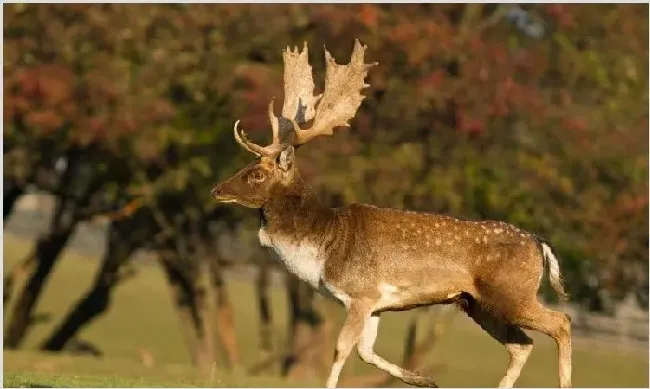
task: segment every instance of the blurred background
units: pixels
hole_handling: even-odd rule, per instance
[[[282,49],[308,42],[317,90],[323,86],[325,45],[339,63],[347,63],[356,37],[368,46],[366,62],[379,61],[368,77],[367,96],[351,126],[299,150],[298,162],[303,175],[325,203],[336,206],[357,202],[443,213],[466,218],[504,220],[548,238],[558,251],[571,301],[559,306],[544,281],[540,297],[573,316],[575,386],[648,386],[648,5],[455,5],[449,4],[269,5],[179,4],[159,5],[4,4],[3,152],[4,386],[323,386],[344,310],[285,273],[271,252],[259,247],[257,211],[215,204],[208,194],[212,186],[252,160],[234,141],[231,128],[238,118],[254,140],[265,143],[271,138],[266,107],[272,96],[282,97]],[[384,315],[377,348],[387,359],[436,376],[441,386],[495,386],[505,372],[509,354],[472,322],[452,308],[438,307]],[[517,385],[558,386],[556,345],[549,339],[535,335],[536,347]],[[343,372],[342,386],[401,385],[352,355]]]

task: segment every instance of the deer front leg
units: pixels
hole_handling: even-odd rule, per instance
[[[421,387],[438,387],[432,378],[418,375],[389,362],[377,355],[373,350],[375,341],[377,336],[379,320],[379,315],[370,315],[366,320],[358,347],[358,351],[359,355],[364,362],[371,364],[385,371],[408,384]]]
[[[361,337],[366,321],[371,315],[374,302],[361,300],[352,300],[347,311],[347,316],[338,337],[333,364],[327,382],[327,388],[335,388],[337,384],[340,374],[347,358]]]

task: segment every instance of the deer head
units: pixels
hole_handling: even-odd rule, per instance
[[[232,202],[251,208],[260,208],[271,198],[273,193],[286,191],[299,178],[294,156],[294,150],[320,135],[332,135],[335,128],[349,125],[348,121],[354,117],[364,97],[360,93],[362,89],[369,86],[363,82],[368,70],[377,63],[364,64],[364,54],[366,47],[356,40],[350,63],[346,65],[338,65],[329,52],[325,49],[326,69],[325,86],[322,94],[315,96],[312,69],[308,62],[308,50],[306,42],[302,51],[288,48],[283,52],[284,68],[284,89],[285,95],[281,118],[274,116],[274,99],[268,104],[268,113],[272,131],[272,143],[264,147],[256,144],[248,139],[245,132],[239,128],[239,120],[234,124],[234,137],[240,146],[256,156],[256,160],[230,178],[214,187],[210,193],[218,202]]]

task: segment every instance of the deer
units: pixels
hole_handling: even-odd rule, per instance
[[[349,64],[339,64],[325,48],[326,69],[323,92],[315,96],[312,68],[309,63],[307,42],[301,50],[296,47],[283,50],[284,76],[284,99],[281,117],[274,116],[274,97],[267,106],[273,141],[265,147],[252,142],[236,120],[233,131],[236,142],[245,150],[255,155],[255,160],[229,178],[215,185],[211,191],[212,198],[219,203],[231,203],[259,210],[261,227],[258,235],[261,245],[272,248],[288,271],[323,295],[339,302],[346,309],[346,316],[337,338],[333,362],[326,384],[328,388],[335,388],[346,360],[355,347],[361,359],[410,385],[421,387],[437,387],[434,378],[409,371],[380,357],[374,350],[381,313],[389,311],[404,311],[437,304],[455,304],[508,351],[510,360],[505,374],[498,387],[513,387],[533,348],[533,341],[524,330],[538,331],[554,339],[558,347],[560,387],[571,387],[571,320],[567,314],[547,308],[538,298],[537,294],[547,267],[550,283],[560,299],[566,299],[558,258],[549,243],[536,235],[504,222],[487,220],[471,221],[440,214],[379,207],[365,204],[353,204],[332,208],[322,204],[308,184],[300,176],[294,151],[319,136],[332,136],[335,129],[348,127],[365,97],[360,92],[369,86],[365,81],[368,71],[378,63],[366,64],[364,58],[367,47],[356,39]]]

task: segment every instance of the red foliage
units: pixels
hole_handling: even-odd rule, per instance
[[[574,6],[563,4],[550,4],[545,7],[546,12],[553,18],[557,21],[559,27],[565,29],[575,27],[575,23],[573,13],[576,7],[574,4]]]
[[[378,26],[379,22],[380,12],[376,4],[362,4],[360,8],[358,15],[360,22],[366,27],[372,30]]]
[[[423,88],[427,88],[438,89],[443,83],[446,74],[442,69],[436,68],[430,73],[422,79],[420,86]]]
[[[639,248],[639,241],[628,239],[621,222],[612,221],[597,232],[586,220],[607,210],[624,215],[647,208],[647,195],[640,196],[628,181],[638,180],[640,170],[647,169],[647,87],[647,21],[647,6],[581,6],[554,4],[522,7],[545,27],[544,34],[534,38],[502,15],[503,5],[453,4],[194,5],[187,6],[149,5],[53,5],[25,8],[25,12],[12,14],[5,30],[5,125],[19,120],[37,138],[70,125],[69,142],[97,142],[136,139],[141,155],[156,156],[160,128],[180,113],[179,129],[193,126],[198,115],[204,128],[241,118],[243,127],[257,137],[268,137],[267,103],[275,95],[277,115],[282,101],[281,49],[288,44],[309,43],[317,90],[322,87],[324,44],[340,62],[346,60],[355,37],[369,45],[367,59],[381,64],[370,73],[368,95],[342,145],[330,140],[310,150],[327,162],[331,150],[338,149],[343,153],[365,153],[358,158],[376,158],[375,152],[359,146],[370,138],[383,142],[417,142],[423,154],[409,156],[413,171],[404,171],[399,179],[413,179],[413,191],[436,191],[436,206],[462,213],[469,203],[522,219],[519,201],[505,190],[485,197],[506,199],[482,204],[483,199],[460,200],[450,196],[460,188],[473,189],[478,183],[458,172],[458,164],[472,163],[480,171],[488,162],[464,159],[467,135],[489,154],[515,161],[527,148],[517,149],[517,142],[534,142],[535,153],[524,157],[544,166],[522,167],[503,175],[477,193],[511,187],[508,176],[523,183],[517,195],[547,202],[544,209],[557,209],[558,218],[530,216],[529,224],[558,224],[566,236],[580,236],[585,230],[597,236],[581,249],[589,256],[605,258],[613,247]],[[612,174],[617,185],[598,179],[603,155],[621,155],[621,174]],[[442,187],[429,187],[431,164],[436,159],[439,171],[449,174]],[[378,177],[391,177],[391,169],[368,162],[365,168]],[[376,189],[369,183],[367,187],[345,188],[359,198]],[[576,198],[556,198],[554,190],[539,190],[557,185]],[[526,136],[513,140],[510,123],[525,129]],[[379,180],[386,193],[404,190],[404,186],[391,187],[389,180]],[[548,176],[542,185],[530,171],[544,171]],[[314,172],[327,172],[332,165],[312,166]],[[233,147],[232,139],[225,137],[229,153]],[[577,200],[584,209],[567,206]],[[620,206],[609,208],[621,194]],[[180,96],[168,96],[178,86]],[[537,153],[545,155],[539,163]]]
[[[47,110],[43,111],[32,111],[26,114],[25,119],[25,123],[29,126],[33,127],[37,131],[44,135],[46,135],[58,129],[63,124],[63,119],[52,110]]]

